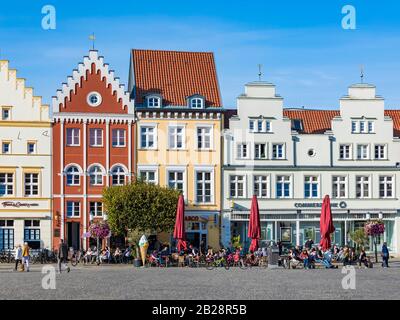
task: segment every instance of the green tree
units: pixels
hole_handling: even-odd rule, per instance
[[[365,233],[364,229],[358,229],[350,233],[350,238],[356,245],[357,249],[361,249],[360,248],[365,246],[368,242],[368,238]]]
[[[142,181],[136,181],[123,186],[114,186],[103,189],[103,196],[105,208],[108,215],[108,222],[114,234],[127,235],[129,230],[135,234],[135,239],[141,234],[147,232],[170,232],[174,229],[177,202],[180,192],[176,190],[146,183]]]

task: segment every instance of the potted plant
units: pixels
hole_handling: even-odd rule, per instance
[[[97,239],[97,243],[96,247],[97,251],[97,256],[96,261],[99,266],[100,262],[100,247],[99,249],[100,243],[100,239],[104,239],[110,235],[110,228],[107,222],[102,220],[102,221],[93,222],[90,226],[89,228],[89,232],[91,237]]]
[[[378,261],[377,246],[377,240],[380,235],[384,233],[385,229],[385,228],[384,224],[382,220],[370,220],[365,224],[364,229],[365,235],[371,237],[373,241],[375,253],[375,258],[377,263]]]

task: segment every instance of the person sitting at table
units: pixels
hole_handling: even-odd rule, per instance
[[[299,258],[303,261],[304,267],[304,269],[308,269],[310,268],[309,263],[309,255],[306,249],[303,249],[299,257],[301,257]]]
[[[93,254],[92,249],[89,247],[84,256],[84,262],[85,264],[89,264],[91,261]]]
[[[114,252],[114,259],[116,263],[120,262],[121,261],[122,253],[120,249],[119,248],[118,246]]]
[[[100,260],[102,263],[106,261],[107,259],[107,250],[103,249],[100,254]]]
[[[214,255],[213,250],[210,246],[207,251],[206,258],[207,259],[212,259]]]
[[[132,257],[132,250],[131,246],[128,246],[125,250],[123,254],[123,259],[124,263],[129,263]]]
[[[365,250],[362,248],[358,257],[358,261],[359,267],[360,269],[362,264],[367,268],[369,267],[369,264]]]
[[[160,260],[159,255],[157,250],[153,250],[150,256],[150,262],[152,263],[159,264],[160,262]]]

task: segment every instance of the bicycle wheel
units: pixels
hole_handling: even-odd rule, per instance
[[[231,269],[230,268],[230,263],[226,261],[224,263],[223,261],[224,268],[227,270]]]
[[[214,268],[214,262],[206,262],[206,269],[209,270],[215,269]]]

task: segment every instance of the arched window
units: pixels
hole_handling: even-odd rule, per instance
[[[72,186],[80,185],[80,174],[79,169],[75,166],[71,166],[66,170],[67,185]]]
[[[125,183],[125,171],[121,166],[117,166],[112,169],[112,185],[124,185]]]
[[[148,100],[148,107],[159,108],[160,106],[160,98],[158,97],[149,97]]]
[[[99,166],[95,165],[96,166],[92,166],[89,171],[90,181],[90,185],[94,185],[94,186],[103,184],[103,174],[101,169]]]
[[[198,109],[203,108],[203,99],[199,98],[195,98],[191,99],[191,108],[193,108]]]

